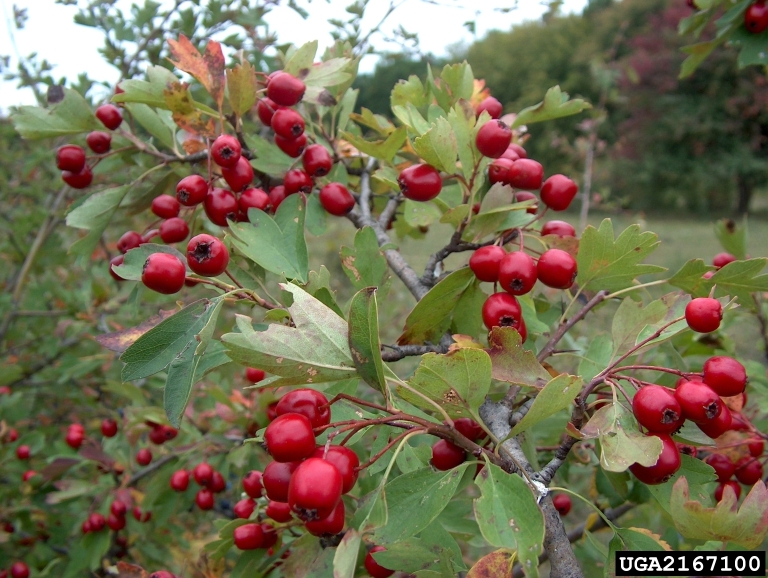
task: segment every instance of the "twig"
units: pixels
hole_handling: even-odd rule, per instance
[[[387,345],[382,346],[387,349],[381,353],[383,361],[396,361],[411,356],[419,356],[428,353],[446,353],[449,349],[450,345],[453,341],[449,334],[446,340],[445,336],[440,344],[434,345],[429,344],[425,345],[405,345],[401,346]]]
[[[592,309],[603,301],[609,293],[606,291],[600,291],[590,300],[572,317],[560,325],[556,331],[542,349],[537,356],[537,360],[541,362],[551,355],[559,342],[570,329],[577,323],[583,319]]]

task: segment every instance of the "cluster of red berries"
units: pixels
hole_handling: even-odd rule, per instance
[[[208,462],[201,462],[194,467],[192,471],[192,478],[200,487],[195,497],[195,504],[202,510],[210,510],[214,508],[215,504],[215,495],[226,490],[227,484],[222,474],[216,470]],[[170,486],[174,491],[181,492],[186,491],[189,485],[190,477],[190,472],[184,469],[180,469],[173,473],[170,480]]]
[[[128,505],[122,500],[116,499],[111,503],[109,516],[105,518],[102,514],[97,512],[91,513],[81,526],[82,533],[85,534],[92,532],[100,532],[108,528],[115,532],[124,529],[126,525],[126,516],[128,509]],[[140,509],[137,512],[135,508],[132,515],[136,516],[138,512],[138,520],[142,517]]]
[[[745,440],[749,454],[738,458],[735,462],[727,455],[723,453],[712,452],[703,460],[714,469],[719,483],[713,495],[718,502],[722,499],[725,488],[730,487],[738,500],[741,495],[740,483],[748,487],[752,486],[763,477],[763,463],[758,459],[762,457],[765,447],[764,440],[755,437]]]
[[[450,441],[443,439],[439,439],[432,447],[432,454],[431,463],[438,470],[449,470],[459,465],[465,461],[467,457],[465,450]],[[470,418],[459,418],[454,421],[454,426],[456,430],[470,440],[475,442],[486,437],[484,430],[477,422]]]
[[[29,578],[30,574],[30,570],[26,563],[22,561],[18,561],[13,563],[9,570],[4,569],[0,570],[0,578],[8,578],[10,575],[10,578]]]
[[[758,1],[750,5],[744,13],[744,23],[747,31],[754,34],[758,34],[768,29],[768,7],[766,4],[765,0],[758,0]]]

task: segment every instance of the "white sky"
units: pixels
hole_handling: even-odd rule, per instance
[[[54,78],[64,77],[74,79],[86,70],[91,78],[112,83],[118,79],[117,71],[103,61],[97,51],[104,39],[96,30],[73,24],[74,7],[55,4],[54,0],[0,0],[0,55],[11,55],[11,66],[14,71],[17,53],[24,57],[35,51],[55,66],[53,73]],[[448,45],[463,41],[470,43],[475,38],[482,38],[490,29],[508,30],[514,24],[539,18],[545,11],[547,2],[536,0],[519,0],[517,8],[505,15],[493,9],[514,6],[513,0],[438,0],[440,7],[420,0],[404,0],[386,22],[383,29],[386,33],[401,25],[408,31],[418,33],[422,51],[442,55]],[[299,1],[308,8],[311,16],[305,21],[289,8],[279,7],[274,9],[267,18],[271,28],[277,32],[281,42],[301,43],[317,38],[323,46],[331,43],[327,19],[333,17],[345,19],[344,9],[352,0],[314,0],[309,4],[304,0]],[[0,111],[19,104],[35,104],[30,89],[17,90],[15,83],[0,80]],[[370,0],[364,23],[370,26],[378,22],[389,4],[389,0]],[[14,5],[27,9],[28,19],[24,30],[14,30],[12,19]],[[582,10],[588,0],[565,0],[562,9],[567,12]],[[374,69],[376,58],[372,56],[363,60],[361,72]],[[476,20],[476,37],[462,25],[469,20]],[[133,3],[129,0],[118,0],[118,6],[127,8]],[[385,47],[379,36],[374,42],[374,46]]]

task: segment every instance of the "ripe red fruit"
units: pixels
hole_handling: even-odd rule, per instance
[[[654,485],[664,483],[680,468],[681,462],[679,451],[675,443],[669,435],[665,434],[647,434],[653,435],[661,439],[663,445],[661,453],[657,461],[653,466],[647,467],[636,463],[630,466],[629,470],[642,482],[649,485]]]
[[[276,409],[276,415],[281,416],[287,414],[299,414],[305,416],[310,422],[312,429],[321,427],[330,423],[331,417],[331,411],[326,397],[321,392],[306,388],[299,388],[291,391],[283,396],[278,402]]]
[[[406,168],[400,174],[398,178],[398,183],[402,193],[406,198],[416,201],[425,202],[433,199],[438,196],[442,188],[442,180],[438,170],[427,164],[417,164]]]
[[[222,167],[222,175],[229,186],[235,193],[240,192],[247,188],[252,183],[254,176],[253,168],[247,158],[241,156],[235,164],[231,167]]]
[[[571,179],[561,174],[557,174],[548,178],[544,183],[541,190],[541,199],[549,208],[555,211],[563,211],[568,208],[578,192],[578,185]]]
[[[682,427],[684,421],[681,408],[673,392],[666,388],[656,385],[646,385],[639,390],[633,398],[632,405],[634,416],[641,425],[654,433],[671,433]]]
[[[215,500],[214,495],[212,491],[206,488],[202,488],[196,493],[195,500],[196,505],[202,510],[212,510],[215,504]]]
[[[168,219],[176,217],[179,215],[181,206],[178,200],[172,196],[163,194],[153,199],[151,206],[151,211],[158,217],[164,219]]]
[[[178,577],[174,574],[168,571],[163,570],[159,570],[149,575],[149,578],[176,578]]]
[[[491,184],[500,183],[510,185],[509,171],[511,170],[514,160],[505,157],[501,157],[494,160],[488,167],[488,174]]]
[[[206,462],[200,462],[193,470],[193,476],[196,483],[201,486],[208,487],[212,482],[214,470],[210,464]]]
[[[242,192],[238,201],[240,211],[247,215],[248,209],[250,208],[254,208],[266,211],[269,204],[269,197],[266,192],[258,188],[249,188]]]
[[[714,469],[719,482],[724,483],[731,479],[735,472],[736,466],[730,458],[724,454],[712,453],[704,461]]]
[[[114,500],[110,506],[110,513],[118,517],[123,517],[127,514],[128,507],[126,503],[120,500]]]
[[[287,139],[278,135],[274,136],[275,143],[284,153],[293,158],[297,158],[301,156],[306,148],[307,140],[306,134],[303,134],[294,139]]]
[[[228,227],[227,220],[236,221],[238,216],[239,210],[238,200],[232,192],[221,188],[213,188],[208,193],[204,201],[204,210],[209,219],[215,224],[222,227]]]
[[[207,195],[209,187],[207,182],[201,175],[190,175],[180,180],[176,188],[176,197],[180,204],[186,206],[195,206],[204,201]]]
[[[540,256],[537,265],[537,278],[544,284],[550,287],[561,289],[569,289],[577,277],[577,262],[570,254],[565,251],[558,249],[549,249]]]
[[[118,429],[118,425],[115,419],[107,418],[102,421],[101,425],[101,429],[102,435],[109,438],[114,437],[117,433]]]
[[[454,425],[457,431],[472,441],[476,441],[486,436],[485,432],[479,424],[474,420],[470,418],[458,418],[454,420]]]
[[[526,253],[522,251],[516,251],[506,255],[502,260],[499,267],[499,284],[504,290],[513,295],[522,295],[531,291],[534,286],[537,279],[537,268],[535,263],[531,257]]]
[[[255,470],[251,470],[243,477],[243,489],[248,496],[255,499],[261,497],[263,492],[262,472]]]
[[[345,507],[343,501],[339,501],[331,514],[324,519],[306,522],[305,526],[308,532],[314,536],[333,535],[339,534],[343,531],[345,520]]]
[[[482,315],[484,323],[489,331],[494,327],[509,327],[518,328],[522,320],[522,310],[516,298],[506,293],[496,293],[489,296],[484,303],[482,310]]]
[[[111,530],[116,532],[126,527],[126,520],[125,516],[118,516],[111,514],[107,517],[106,523]]]
[[[301,192],[308,194],[311,192],[314,184],[312,179],[305,171],[298,169],[291,169],[284,175],[283,184],[287,195]]]
[[[106,520],[104,516],[100,513],[93,513],[89,515],[88,521],[91,529],[91,531],[97,532],[104,529],[106,525]]]
[[[685,316],[688,326],[694,331],[701,333],[709,333],[718,329],[722,318],[722,306],[718,300],[711,298],[694,298],[687,305],[685,311]]]
[[[280,523],[284,523],[289,522],[293,519],[290,505],[286,502],[279,502],[270,500],[265,511],[266,515],[273,520]]]
[[[525,210],[529,214],[536,214],[538,207],[538,199],[535,194],[525,191],[519,191],[514,194],[514,199],[516,203],[532,200],[537,201],[531,205]]]
[[[309,457],[315,450],[315,438],[310,420],[304,415],[290,413],[279,416],[266,427],[264,438],[268,453],[278,462],[293,462]]]
[[[733,255],[726,252],[721,252],[716,255],[713,259],[713,265],[719,269],[732,262],[736,261],[738,259]]]
[[[22,476],[22,482],[26,482],[37,474],[38,473],[33,470],[29,470],[25,472],[24,472]]]
[[[499,269],[500,264],[506,253],[502,246],[495,245],[490,245],[475,250],[469,261],[469,266],[479,281],[494,282],[498,281]]]
[[[320,203],[327,212],[335,216],[343,216],[350,212],[354,207],[355,203],[355,199],[346,187],[340,183],[333,182],[328,184],[321,188],[319,195]]]
[[[744,24],[747,30],[753,34],[758,34],[768,29],[768,8],[764,1],[756,1],[748,7],[744,15]]]
[[[276,212],[279,206],[286,197],[285,188],[281,185],[271,188],[269,194],[269,200],[272,210]]]
[[[183,241],[189,235],[189,227],[184,219],[177,217],[166,219],[160,226],[160,236],[164,243],[170,244]]]
[[[731,412],[722,400],[719,400],[720,411],[714,419],[706,423],[702,423],[696,424],[698,428],[711,438],[716,439],[732,428],[733,418]]]
[[[266,409],[267,419],[269,422],[274,421],[274,420],[277,416],[276,409],[277,403],[276,401],[269,403]]]
[[[508,153],[512,152],[522,159],[528,157],[526,150],[521,146],[515,143],[511,143],[508,147],[506,152]]]
[[[265,96],[257,102],[257,111],[260,121],[267,127],[271,126],[271,121],[274,114],[280,107],[275,102]]]
[[[183,287],[186,276],[186,269],[184,265],[175,255],[164,253],[154,253],[148,257],[143,267],[142,276],[142,282],[150,289],[162,294],[170,294],[177,293]]]
[[[560,237],[576,237],[576,232],[573,226],[566,222],[558,220],[553,220],[546,222],[542,228],[541,233],[543,236],[550,235],[556,235]]]
[[[244,498],[236,503],[232,510],[237,518],[248,519],[254,511],[256,504],[254,500],[250,498]]]
[[[189,471],[182,469],[174,472],[170,479],[170,486],[174,491],[181,492],[186,491],[189,485],[190,478]]]
[[[293,139],[297,138],[304,133],[305,127],[305,122],[300,113],[293,109],[289,108],[283,108],[276,111],[272,117],[271,122],[271,127],[276,134],[287,139]]]
[[[494,119],[485,123],[479,130],[476,136],[475,143],[478,150],[482,155],[492,158],[498,158],[504,153],[511,142],[512,136],[512,131],[505,123],[499,120]]]
[[[142,448],[137,452],[136,456],[136,460],[139,465],[145,466],[151,463],[153,457],[151,451],[147,448]]]
[[[432,455],[431,462],[434,467],[438,470],[444,471],[449,470],[463,463],[466,459],[466,453],[464,449],[444,439],[439,439],[432,447]]]
[[[543,172],[543,168],[541,164],[531,159],[521,158],[513,163],[509,171],[509,183],[512,187],[527,190],[537,190],[542,186]]]
[[[737,500],[740,498],[741,492],[741,488],[738,482],[734,481],[728,481],[723,483],[718,484],[715,490],[714,495],[716,501],[719,502],[722,500],[725,488],[730,487],[733,491],[735,495]]]
[[[394,574],[394,570],[390,570],[382,566],[373,558],[372,554],[387,550],[382,546],[374,546],[366,555],[364,562],[365,568],[372,578],[387,578],[393,574]]]
[[[29,459],[31,454],[31,448],[27,445],[21,445],[16,448],[16,454],[17,458],[21,460],[25,460]]]
[[[204,233],[195,236],[188,242],[186,255],[189,266],[192,271],[200,275],[210,277],[214,277],[219,275],[225,271],[229,263],[229,253],[226,247],[222,241],[216,237]]]
[[[123,121],[122,114],[119,108],[111,104],[105,104],[98,107],[95,112],[96,117],[100,120],[105,127],[111,130],[114,130],[118,128]]]
[[[327,518],[340,501],[343,484],[341,474],[333,464],[320,458],[311,457],[300,464],[292,476],[289,486],[288,501],[294,513],[301,519],[305,521],[321,520]]]
[[[92,183],[93,175],[90,167],[86,165],[80,172],[63,171],[61,175],[64,182],[74,189],[82,189],[86,188]]]
[[[10,573],[12,578],[28,578],[30,573],[29,568],[26,563],[20,561],[16,561],[11,567]]]
[[[342,477],[342,494],[348,493],[354,486],[358,477],[358,473],[357,469],[360,463],[357,454],[346,446],[330,445],[326,454],[325,447],[318,447],[313,454],[313,457],[322,458],[336,467]]]
[[[132,514],[135,520],[141,523],[145,523],[149,521],[152,516],[152,512],[148,511],[142,512],[139,506],[135,506],[132,510]]]
[[[82,431],[69,429],[67,433],[65,438],[65,442],[73,449],[77,449],[81,446],[84,439],[84,432]]]
[[[210,151],[211,157],[216,164],[223,168],[233,168],[241,157],[242,149],[241,145],[237,138],[231,135],[224,134],[217,137],[210,147]]]
[[[245,376],[247,380],[254,384],[259,382],[264,379],[266,374],[263,370],[256,368],[248,367]]]
[[[566,494],[559,494],[553,497],[553,504],[556,509],[561,516],[567,515],[570,511],[572,507],[572,502],[570,497]]]
[[[715,419],[721,411],[722,403],[718,395],[708,386],[702,382],[696,381],[684,381],[683,383],[679,383],[675,392],[675,396],[679,403],[685,418],[700,424],[706,423]]]
[[[502,115],[503,107],[501,103],[495,98],[491,96],[488,96],[476,106],[475,111],[476,115],[480,116],[483,111],[487,111],[492,119],[497,119]]]
[[[290,74],[280,71],[278,71],[270,75],[267,87],[267,97],[279,105],[288,107],[296,105],[303,98],[306,88],[305,84],[299,79]]]
[[[744,456],[736,464],[735,475],[736,479],[741,483],[745,485],[750,486],[754,484],[762,478],[763,474],[763,467],[761,462],[752,456]]]
[[[745,368],[739,361],[727,356],[715,356],[708,359],[703,366],[704,382],[720,396],[727,397],[738,395],[743,393],[747,383],[747,377]]]
[[[270,463],[265,467],[262,478],[262,481],[267,497],[271,500],[278,502],[288,502],[288,491],[291,478],[295,470],[299,466],[300,462],[290,462],[284,463],[275,461]]]
[[[251,523],[236,527],[233,533],[234,543],[237,548],[241,550],[252,550],[265,547],[264,532],[260,524],[256,523]]]
[[[133,249],[141,245],[142,241],[141,233],[133,231],[128,231],[120,237],[117,243],[117,249],[124,254]]]
[[[226,481],[220,472],[214,471],[211,482],[210,487],[211,491],[215,493],[220,493],[225,490],[227,485]]]
[[[758,438],[754,438],[756,439],[749,440],[748,447],[749,454],[753,457],[761,457],[763,454],[765,445],[763,440]]]
[[[108,133],[100,131],[93,131],[87,135],[86,142],[89,148],[96,154],[103,154],[109,151],[111,147],[111,135]]]
[[[57,168],[63,171],[67,171],[73,173],[78,173],[82,171],[85,166],[86,157],[84,149],[76,145],[68,144],[62,146],[57,150],[56,159]]]
[[[306,147],[302,157],[302,163],[305,171],[312,177],[321,177],[327,175],[331,170],[333,161],[331,155],[323,145],[319,144],[314,144]]]

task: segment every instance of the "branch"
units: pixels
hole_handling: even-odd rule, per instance
[[[583,308],[567,321],[561,324],[542,349],[537,356],[537,360],[541,362],[551,355],[554,351],[557,344],[572,327],[586,316],[588,312],[603,301],[609,293],[606,291],[599,291],[592,299],[585,304]]]
[[[402,346],[384,345],[382,346],[388,350],[382,352],[382,357],[383,361],[397,361],[410,356],[420,356],[426,353],[446,353],[453,341],[449,334],[441,340],[439,345],[406,345]]]

